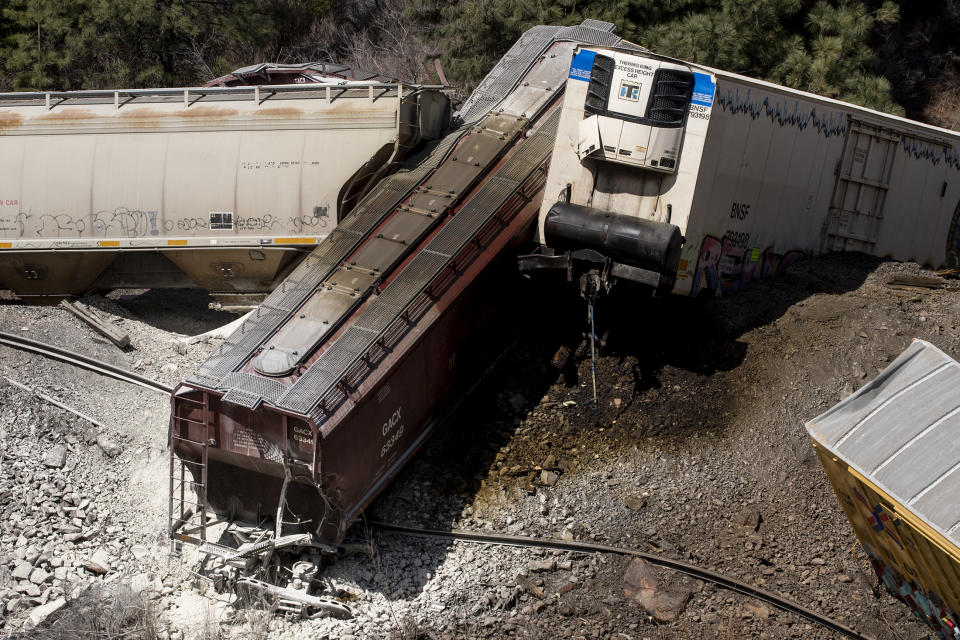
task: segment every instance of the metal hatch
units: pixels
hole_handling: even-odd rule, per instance
[[[506,148],[505,136],[493,134],[483,131],[471,131],[452,154],[450,160],[441,165],[428,182],[427,189],[433,192],[459,195],[472,185],[486,167],[496,159]]]
[[[332,286],[326,286],[314,294],[302,308],[296,318],[281,328],[278,332],[264,347],[261,353],[254,358],[252,364],[257,372],[267,376],[276,377],[290,375],[313,347],[317,343],[361,300],[359,296],[349,294]]]

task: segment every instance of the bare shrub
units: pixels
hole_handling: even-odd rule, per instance
[[[229,622],[234,625],[242,625],[242,629],[233,633],[231,637],[240,640],[268,640],[270,629],[270,625],[278,609],[277,598],[269,594],[257,590],[247,589],[239,592],[240,598],[233,604],[237,611]]]
[[[930,102],[923,111],[923,119],[928,123],[945,128],[960,131],[960,76],[953,75],[944,79],[940,88],[931,97]]]
[[[389,634],[389,640],[432,640],[433,636],[424,630],[420,628],[413,616],[409,614],[403,616]]]
[[[359,9],[350,14],[329,14],[314,24],[311,31],[311,40],[318,45],[313,49],[301,48],[296,57],[312,56],[313,60],[328,59],[394,77],[406,82],[427,82],[431,80],[423,68],[424,63],[440,55],[439,48],[427,43],[424,37],[424,27],[408,16],[408,3],[404,0],[385,0],[376,6],[375,10],[361,13]]]
[[[30,633],[29,637],[38,640],[155,640],[158,635],[159,624],[156,610],[145,594],[137,594],[127,585],[114,585],[93,587],[83,591],[79,597],[68,602],[51,621]]]

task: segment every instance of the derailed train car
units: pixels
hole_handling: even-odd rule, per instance
[[[509,273],[515,274],[516,243],[530,241],[556,130],[559,102],[573,50],[578,43],[618,44],[609,24],[589,21],[577,27],[537,27],[527,32],[486,78],[457,115],[462,125],[444,138],[416,168],[385,178],[226,342],[174,392],[170,428],[171,466],[170,535],[179,541],[205,541],[210,511],[225,520],[271,524],[276,537],[306,533],[315,546],[338,545],[350,524],[410,458],[493,355],[483,338],[497,335],[496,322],[508,319]],[[199,511],[190,507],[192,489],[198,497]]]
[[[555,268],[593,278],[594,293],[615,278],[634,280],[659,291],[686,294],[733,291],[756,277],[776,274],[799,255],[829,250],[859,250],[940,265],[954,259],[960,159],[952,150],[957,134],[796,91],[654,55],[615,37],[610,24],[588,21],[577,27],[536,27],[525,34],[495,67],[457,115],[463,125],[441,141],[415,169],[383,179],[226,343],[175,392],[171,422],[171,536],[192,542],[205,539],[208,510],[230,521],[274,522],[277,532],[306,532],[315,544],[336,545],[350,524],[418,448],[476,372],[485,352],[481,338],[490,334],[502,288],[495,275],[533,224],[540,251],[521,257],[521,269]],[[190,487],[199,495],[199,514],[186,509]]]
[[[328,234],[351,205],[416,145],[441,136],[449,119],[449,101],[439,88],[389,82],[344,80],[345,68],[337,66],[339,74],[324,79],[320,70],[311,69],[310,84],[0,94],[0,286],[26,297],[78,295],[92,288],[202,286],[227,301],[269,292],[310,248]]]
[[[889,592],[909,605],[916,616],[931,626],[943,640],[960,639],[960,364],[929,343],[917,339],[873,381],[806,425],[817,453],[843,509],[878,576]]]
[[[857,251],[939,267],[960,265],[960,134],[801,91],[649,53],[613,47],[584,46],[576,51],[571,68],[539,222],[539,250],[524,259],[522,268],[596,271],[609,280],[623,277],[681,295],[732,293],[757,278],[773,276],[802,256],[830,251]]]

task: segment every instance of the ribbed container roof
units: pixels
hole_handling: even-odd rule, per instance
[[[960,548],[960,364],[928,342],[916,340],[874,380],[826,412],[807,423],[806,428],[814,439]]]

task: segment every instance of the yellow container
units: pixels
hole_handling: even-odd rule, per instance
[[[846,515],[881,580],[892,593],[905,602],[944,639],[960,640],[960,477],[960,365],[931,344],[917,340],[871,383],[806,425],[817,454]]]

